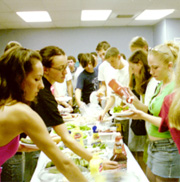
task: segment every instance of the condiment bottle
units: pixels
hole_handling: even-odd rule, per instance
[[[124,100],[128,103],[132,103],[133,99],[133,98],[128,92],[126,89],[127,88],[125,88],[121,85],[114,79],[112,79],[109,83],[108,85],[111,87],[114,92],[120,96],[122,100]]]
[[[83,139],[83,132],[79,129],[80,128],[76,126],[76,128],[71,132],[71,136],[78,142],[83,146],[84,146]]]
[[[126,169],[127,167],[127,158],[126,153],[123,142],[122,137],[123,136],[118,135],[120,136],[116,136],[115,141],[113,153],[113,155],[110,159],[110,160],[115,161],[117,161],[119,163],[120,167],[120,169]]]
[[[116,132],[120,132],[121,134],[122,128],[120,121],[119,121],[117,122],[116,123]]]
[[[93,132],[92,136],[91,145],[96,145],[100,143],[101,143],[101,142],[97,128],[97,126],[93,126],[92,128]]]
[[[90,161],[90,171],[92,176],[99,174],[101,171],[102,173],[103,167],[103,162],[101,158],[99,158],[98,154],[94,154],[92,159]]]

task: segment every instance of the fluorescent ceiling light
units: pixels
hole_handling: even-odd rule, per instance
[[[173,9],[165,9],[163,10],[147,10],[143,11],[140,15],[135,18],[135,20],[157,20],[162,18],[170,14],[175,10]]]
[[[16,12],[18,16],[19,15],[25,22],[50,22],[51,20],[51,19],[48,12],[44,11],[25,11],[21,12]]]
[[[82,10],[81,15],[81,21],[103,21],[107,20],[112,11],[113,10]]]

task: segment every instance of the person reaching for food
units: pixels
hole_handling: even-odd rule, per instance
[[[58,110],[58,105],[56,100],[50,89],[52,84],[56,81],[56,82],[60,82],[60,83],[64,81],[66,73],[66,68],[68,65],[67,57],[64,51],[58,47],[56,46],[46,46],[40,50],[40,54],[42,57],[42,61],[44,68],[44,73],[43,78],[44,88],[40,90],[40,91],[37,96],[37,101],[32,103],[31,105],[32,109],[38,113],[40,115],[44,122],[47,127],[52,127],[57,134],[61,137],[61,139],[66,146],[79,156],[88,161],[90,161],[93,157],[92,153],[87,150],[71,137],[61,115],[60,114]],[[106,169],[114,169],[118,167],[118,164],[111,161],[104,161],[103,165],[105,170]],[[37,160],[35,161],[31,158],[30,162],[37,163]]]
[[[121,56],[119,50],[115,47],[112,47],[108,48],[105,54],[105,60],[110,64],[109,67],[112,67],[114,71],[111,71],[113,70],[109,68],[105,70],[106,75],[110,75],[114,74],[112,78],[119,83],[124,86],[128,86],[129,80],[129,71],[128,73],[129,67],[127,61],[121,59]],[[110,110],[113,105],[117,106],[121,104],[122,100],[122,99],[115,95],[110,87],[109,86],[110,93],[106,104],[103,110],[99,116],[99,121],[103,121],[103,119],[106,113]],[[108,80],[108,86],[109,84],[111,80]]]
[[[41,150],[53,161],[57,168],[69,181],[73,181],[75,182],[80,181],[85,182],[87,181],[78,168],[69,158],[64,155],[51,139],[46,127],[43,121],[39,115],[34,111],[30,108],[28,104],[36,97],[40,89],[43,89],[44,86],[42,80],[43,72],[43,68],[40,54],[35,51],[21,47],[13,47],[5,52],[0,58],[0,88],[1,92],[0,97],[0,142],[0,166],[11,157],[15,154],[18,149],[19,145],[19,135],[23,132],[27,134],[38,147]],[[71,169],[71,173],[69,173],[69,169]]]

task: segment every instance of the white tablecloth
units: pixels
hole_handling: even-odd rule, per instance
[[[128,157],[127,164],[127,172],[129,172],[133,173],[139,178],[139,182],[149,182],[149,181],[144,173],[135,159],[130,151],[126,145],[125,148],[125,149],[127,153],[127,159]],[[31,180],[31,182],[41,182],[38,177],[38,176],[41,170],[42,171],[45,167],[45,166],[50,159],[42,152],[41,151],[40,157],[39,157],[37,166]]]

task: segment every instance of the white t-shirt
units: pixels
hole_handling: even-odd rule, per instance
[[[122,62],[125,66],[121,69],[117,69],[116,72],[115,77],[116,81],[122,85],[122,86],[127,87],[129,86],[129,66],[128,62],[122,59],[121,60]],[[121,102],[122,101],[121,98],[116,95],[112,94],[112,88],[111,90],[111,94],[115,96],[116,100],[115,98],[115,102],[114,106],[118,106]]]
[[[116,72],[117,70],[112,67],[109,62],[105,61],[103,61],[100,65],[98,69],[98,81],[105,81],[105,82],[107,89],[107,96],[109,96],[111,92],[111,89],[108,85],[109,81],[110,81],[116,77],[115,74],[116,76]]]
[[[122,61],[125,66],[121,69],[117,69],[116,76],[117,81],[123,85],[123,86],[128,87],[129,85],[129,65],[127,61],[123,60]]]

